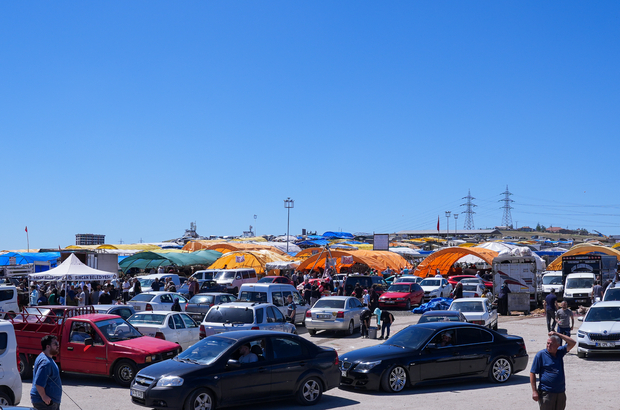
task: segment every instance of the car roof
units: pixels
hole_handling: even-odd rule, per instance
[[[181,296],[183,296],[179,294],[174,292],[160,291],[146,291],[148,292],[143,292],[139,294],[146,294],[158,296],[160,295],[167,294]]]
[[[413,326],[429,328],[435,330],[440,330],[445,328],[464,327],[481,327],[481,326],[466,322],[427,322],[422,324],[410,325]]]
[[[354,298],[355,297],[347,296],[329,296],[325,297],[322,297],[318,300],[325,300],[329,299],[330,300],[345,300]]]
[[[217,309],[222,307],[239,308],[247,308],[258,307],[259,305],[264,306],[273,306],[277,308],[276,306],[271,303],[251,302],[242,302],[236,301],[238,302],[229,302],[218,305],[213,307],[213,308]]]
[[[181,312],[162,310],[156,310],[150,311],[139,311],[135,313],[136,315],[141,314],[159,314],[168,315],[176,313],[184,313],[186,312]]]
[[[600,301],[602,302],[598,302],[591,307],[620,307],[620,301]]]
[[[422,316],[460,316],[460,312],[458,311],[440,310],[442,311],[430,311],[424,312]]]
[[[95,310],[102,309],[120,308],[125,307],[132,309],[134,309],[135,308],[131,305],[127,305],[123,304],[124,305],[106,304],[99,304],[97,305],[93,305],[93,306]]]
[[[215,296],[224,295],[228,295],[235,296],[226,292],[203,292],[201,293],[196,294],[193,296]]]
[[[258,336],[270,336],[274,335],[281,336],[285,336],[302,339],[301,337],[288,333],[276,331],[258,330],[240,330],[236,331],[233,331],[216,334],[208,337],[218,337],[231,339],[236,340],[252,339]],[[313,342],[305,341],[311,343]]]
[[[470,298],[464,298],[453,300],[452,304],[453,303],[459,303],[471,301],[479,302],[488,301],[488,298],[484,297],[472,297]]]

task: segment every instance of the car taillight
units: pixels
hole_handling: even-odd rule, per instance
[[[526,346],[524,342],[522,342],[520,343],[517,344],[524,350],[524,353],[527,353]]]
[[[484,320],[474,320],[472,321],[471,322],[471,323],[480,325],[484,325],[485,324]]]
[[[474,297],[478,297],[480,296],[476,293],[475,292]]]
[[[199,330],[199,337],[200,339],[204,339],[206,336],[206,331],[204,325],[200,325]]]
[[[154,311],[153,310],[153,308],[151,304],[147,303],[145,309],[146,310]]]
[[[344,311],[338,311],[336,317],[339,318],[344,318]]]
[[[161,332],[156,332],[155,337],[156,338],[164,340],[166,339],[164,334]]]
[[[306,319],[307,318],[311,318],[311,311],[309,310],[307,310],[305,314]]]
[[[187,311],[187,308],[189,304],[189,302],[187,302],[185,306],[185,311]]]
[[[257,326],[255,326],[250,329],[252,330],[259,330],[261,329]]]
[[[334,366],[338,367],[339,365],[339,358],[337,354],[334,362]]]

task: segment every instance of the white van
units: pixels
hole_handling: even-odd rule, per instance
[[[561,271],[548,271],[543,273],[542,279],[542,283],[543,299],[550,293],[551,293],[551,289],[555,289],[557,300],[562,300],[564,288],[562,281],[563,275]]]
[[[200,270],[195,272],[191,277],[196,279],[197,280],[213,280],[214,276],[221,270],[218,269],[212,269],[208,270]]]
[[[152,287],[151,286],[155,279],[160,279],[161,283],[165,283],[165,279],[169,277],[171,278],[176,287],[179,287],[181,283],[178,274],[164,273],[159,274],[152,274],[140,276],[137,277],[140,283],[143,293]]]
[[[20,312],[18,304],[18,292],[16,287],[12,285],[2,285],[0,288],[0,317],[7,318],[7,316],[15,315]]]
[[[242,268],[240,269],[224,269],[219,271],[214,277],[214,279],[218,284],[226,286],[228,292],[237,295],[241,286],[246,283],[256,283],[258,279],[256,272],[253,268]]]
[[[22,396],[22,383],[19,371],[17,359],[17,344],[13,325],[10,321],[0,320],[0,369],[2,369],[2,376],[0,379],[0,407],[15,406],[20,403]]]
[[[293,302],[297,305],[295,323],[304,323],[306,312],[311,307],[305,301],[295,287],[289,284],[265,283],[255,284],[243,284],[240,289],[237,301],[239,302],[244,301],[264,303],[271,303],[278,307],[281,313],[286,316],[287,310],[287,299],[289,295],[293,295]]]
[[[570,274],[566,277],[566,281],[564,285],[564,299],[568,304],[570,306],[577,306],[581,305],[588,306],[591,304],[592,294],[592,289],[595,279],[594,273],[586,272],[574,273]]]

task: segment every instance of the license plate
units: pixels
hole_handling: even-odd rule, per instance
[[[345,370],[341,370],[341,373],[342,377],[347,377],[347,371]]]
[[[144,398],[144,392],[139,390],[132,389],[130,390],[130,394],[133,398],[134,397],[142,399]]]
[[[141,310],[140,306],[136,306],[133,308],[137,311],[140,311]]]
[[[584,303],[587,301],[584,299],[579,299],[575,301],[578,303]]]
[[[393,304],[396,302],[394,301],[386,301],[387,304]]]
[[[317,318],[320,319],[327,319],[331,318],[332,315],[328,314],[317,314]]]
[[[595,346],[600,347],[614,347],[615,345],[614,343],[606,342],[600,342],[595,344],[597,345]]]

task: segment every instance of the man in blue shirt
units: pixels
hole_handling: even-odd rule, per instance
[[[33,407],[38,410],[58,410],[60,406],[62,391],[62,387],[59,370],[52,357],[59,354],[59,343],[55,335],[46,335],[41,339],[42,351],[36,359],[34,365],[34,373],[30,395]]]
[[[547,295],[544,301],[544,305],[546,314],[546,319],[548,332],[552,332],[556,325],[555,315],[558,308],[557,303],[557,298],[555,288],[551,288],[551,294]]]
[[[568,336],[552,331],[549,335],[547,342],[546,349],[539,351],[536,355],[533,361],[530,373],[530,382],[532,390],[532,396],[533,400],[538,402],[540,410],[564,410],[566,405],[565,384],[565,377],[563,359],[566,354],[576,345],[576,341]],[[539,384],[537,388],[536,384],[536,375],[539,374]],[[562,340],[566,342],[566,345],[562,346]]]

